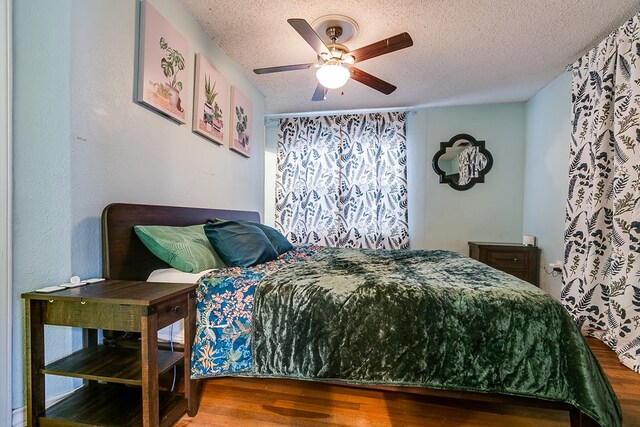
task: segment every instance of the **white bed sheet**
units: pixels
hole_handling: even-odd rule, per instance
[[[212,271],[212,268],[198,273],[188,273],[172,268],[153,270],[146,281],[151,282],[187,283],[197,283],[200,277]],[[184,320],[180,320],[180,321],[172,325],[166,327],[158,331],[158,339],[170,342],[184,344]]]

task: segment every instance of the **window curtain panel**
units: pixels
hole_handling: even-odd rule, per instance
[[[282,119],[279,124],[277,158],[276,197],[276,227],[294,244],[310,243],[335,247],[390,249],[407,248],[409,244],[407,212],[406,144],[405,113],[377,113],[373,114],[291,118]]]
[[[574,64],[572,88],[573,110],[568,199],[566,209],[564,266],[562,300],[581,328],[583,334],[599,338],[616,351],[622,363],[635,371],[640,373],[640,188],[640,21],[638,14]]]

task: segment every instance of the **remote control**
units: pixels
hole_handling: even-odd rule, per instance
[[[89,283],[86,281],[79,281],[81,282],[73,283],[65,283],[59,286],[66,288],[73,288],[85,285]]]
[[[42,288],[35,290],[35,292],[44,293],[51,293],[66,289],[64,287],[55,285],[56,286],[51,286]]]

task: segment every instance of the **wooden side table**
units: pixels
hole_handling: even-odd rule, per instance
[[[47,294],[32,292],[21,295],[26,301],[27,337],[27,417],[29,426],[75,425],[168,426],[176,422],[185,411],[192,417],[197,413],[196,384],[190,378],[190,363],[195,324],[195,284],[153,283],[138,281],[106,281]],[[81,350],[44,366],[44,324],[84,328],[86,344]],[[45,374],[68,376],[86,379],[84,386],[50,408],[45,408]],[[185,346],[183,352],[158,350],[157,330],[185,318],[184,327]],[[117,330],[141,333],[141,343],[139,348],[98,345],[97,329]],[[183,360],[184,393],[159,391],[158,376]]]
[[[513,275],[534,285],[539,286],[539,258],[540,248],[533,246],[523,246],[522,244],[510,243],[482,242],[468,242],[469,246],[469,256],[497,269]]]

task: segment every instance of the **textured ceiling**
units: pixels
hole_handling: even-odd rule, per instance
[[[298,1],[294,0],[236,0],[232,2],[205,0],[179,0],[212,38],[242,69],[246,75],[265,95],[268,114],[442,105],[454,105],[522,101],[526,100],[564,71],[565,67],[640,9],[639,0],[395,0]],[[412,36],[415,46],[360,63],[359,68],[399,87],[388,97],[351,79],[342,89],[330,90],[325,101],[315,103],[310,100],[317,83],[314,69],[259,75],[252,73],[253,68],[315,62],[316,54],[287,22],[287,18],[302,18],[310,22],[329,13],[350,16],[359,24],[359,33],[345,44],[352,50],[405,31]]]

